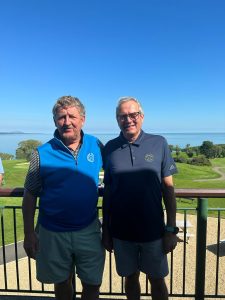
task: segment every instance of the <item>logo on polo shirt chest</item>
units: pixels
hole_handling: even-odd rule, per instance
[[[154,155],[150,153],[146,154],[145,155],[145,159],[144,157],[145,161],[150,162],[154,161]]]
[[[88,161],[92,163],[94,162],[94,154],[92,153],[88,153],[87,158]]]

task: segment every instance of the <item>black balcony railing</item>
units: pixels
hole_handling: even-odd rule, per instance
[[[225,240],[225,220],[223,217],[225,214],[225,201],[225,189],[221,190],[197,189],[176,189],[176,198],[188,199],[193,202],[193,208],[179,208],[177,211],[177,217],[181,231],[179,234],[180,243],[174,252],[168,255],[168,259],[170,268],[170,273],[166,280],[170,297],[185,298],[191,297],[199,300],[207,298],[225,298]],[[0,197],[19,197],[18,203],[21,205],[10,205],[10,198],[3,202],[8,204],[0,206],[0,229],[1,233],[0,240],[1,245],[0,252],[0,295],[9,294],[17,294],[17,299],[21,294],[46,296],[54,294],[53,285],[41,284],[36,280],[35,273],[35,265],[34,261],[27,258],[23,250],[22,242],[23,234],[21,200],[23,193],[23,188],[17,188],[13,189],[0,189]],[[105,298],[109,296],[118,299],[125,299],[124,286],[124,280],[117,275],[115,268],[114,258],[112,254],[107,253],[103,282],[100,293],[100,297]],[[142,274],[140,279],[142,295],[146,296],[150,295],[150,288],[147,278]],[[208,198],[221,198],[221,208],[211,209],[208,208]],[[74,284],[76,295],[79,299],[81,292],[81,287],[79,281],[75,275],[74,280]],[[208,216],[209,211],[213,211],[213,217]],[[101,215],[101,207],[98,207],[100,215]]]

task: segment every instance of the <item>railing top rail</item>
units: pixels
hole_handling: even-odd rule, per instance
[[[211,189],[193,188],[180,188],[175,190],[176,197],[187,197],[202,198],[206,197],[207,198],[225,198],[225,189]]]
[[[179,189],[175,189],[175,193],[176,197],[189,197],[196,198],[200,197],[213,198],[225,198],[225,189],[200,189],[194,188],[196,189],[190,188],[177,188]],[[23,196],[24,188],[22,187],[16,187],[14,188],[0,188],[0,197],[21,197]],[[100,195],[102,195],[102,190],[104,189],[100,186],[99,191]]]
[[[0,188],[0,197],[22,197],[24,192],[24,188],[22,187],[16,187],[14,188]]]

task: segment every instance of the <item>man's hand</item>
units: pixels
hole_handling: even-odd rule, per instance
[[[103,226],[102,229],[102,242],[104,247],[107,251],[112,252],[113,250],[113,242],[109,229],[107,227]]]
[[[176,234],[169,232],[165,232],[164,236],[163,237],[163,244],[164,252],[167,254],[175,249],[178,241],[178,239],[176,235]]]
[[[35,232],[27,234],[25,234],[24,243],[24,249],[28,257],[31,258],[35,259],[36,258],[36,254],[38,250],[38,238]]]

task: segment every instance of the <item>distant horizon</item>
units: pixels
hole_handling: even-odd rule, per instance
[[[201,146],[202,142],[207,140],[213,142],[213,144],[225,144],[225,132],[201,132],[203,133],[197,132],[174,132],[176,133],[168,132],[163,132],[145,131],[148,133],[159,135],[165,137],[169,145],[177,145],[181,148],[185,148],[186,145],[189,144],[192,146]],[[8,153],[14,155],[19,143],[22,141],[31,139],[34,140],[38,140],[44,143],[53,138],[53,133],[34,133],[28,132],[30,133],[20,132],[9,133],[4,132],[4,133],[0,132],[0,152],[4,153]],[[94,132],[96,133],[85,131],[87,133],[96,136],[104,145],[110,140],[116,138],[119,134],[119,132],[112,132],[108,133],[104,132]]]

